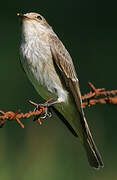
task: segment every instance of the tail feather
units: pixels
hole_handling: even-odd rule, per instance
[[[99,169],[99,168],[104,166],[100,153],[99,153],[97,148],[92,137],[91,133],[89,129],[86,121],[84,117],[85,125],[85,132],[83,141],[85,150],[86,152],[89,163],[91,166],[97,169]]]
[[[99,153],[97,148],[94,142],[90,131],[86,120],[84,116],[84,115],[79,113],[80,117],[79,119],[80,121],[81,128],[75,128],[73,127],[77,127],[72,124],[71,126],[70,121],[67,121],[63,114],[62,114],[54,107],[52,107],[52,108],[57,115],[72,133],[75,137],[79,137],[80,140],[83,145],[86,152],[89,164],[93,167],[97,169],[99,169],[99,168],[104,166],[103,163],[101,156]],[[80,136],[81,133],[81,138]]]
[[[87,141],[84,142],[84,145],[86,152],[89,163],[91,166],[97,169],[104,166],[103,163],[102,159],[95,145],[95,144],[90,143],[87,138]]]

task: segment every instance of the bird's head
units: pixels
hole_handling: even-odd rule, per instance
[[[22,31],[23,29],[24,34],[30,34],[44,31],[46,32],[47,30],[47,32],[51,30],[52,29],[51,27],[47,22],[43,16],[37,13],[28,13],[24,14],[20,13],[17,13],[17,16],[20,17],[22,26]]]

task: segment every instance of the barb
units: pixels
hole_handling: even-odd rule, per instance
[[[98,104],[110,104],[117,105],[117,95],[116,97],[117,93],[117,90],[106,91],[105,88],[96,89],[94,85],[90,82],[89,81],[89,85],[91,88],[93,90],[83,96],[82,95],[83,107],[84,108],[87,106],[92,106]]]
[[[83,104],[83,108],[86,108],[86,106],[93,106],[97,104],[110,104],[117,105],[117,90],[106,91],[105,88],[96,89],[94,85],[91,83],[89,83],[90,88],[91,86],[91,91],[83,96],[82,97]],[[19,109],[17,112],[13,112],[11,111],[5,112],[1,110],[0,111],[0,128],[2,128],[7,121],[13,121],[13,120],[17,122],[22,128],[24,128],[24,124],[21,121],[21,119],[27,119],[34,116],[34,117],[37,116],[37,121],[41,126],[42,124],[40,117],[46,112],[46,107],[40,106],[40,108],[39,109],[35,111],[31,111],[27,113],[21,113]],[[31,101],[29,101],[30,103],[36,107],[39,105]],[[54,99],[50,99],[44,104],[46,104],[52,101]]]

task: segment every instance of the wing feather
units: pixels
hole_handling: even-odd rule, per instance
[[[78,109],[80,113],[82,113],[83,115],[82,106],[81,94],[80,92],[78,79],[76,75],[75,69],[73,64],[72,59],[70,55],[63,44],[62,43],[58,38],[57,36],[53,36],[49,38],[50,40],[50,47],[52,55],[53,58],[55,62],[59,68],[63,75],[63,77],[66,83],[66,86],[70,89],[72,93]]]
[[[77,107],[80,117],[80,122],[82,127],[83,141],[84,145],[88,158],[90,165],[96,168],[99,168],[101,165],[103,168],[103,162],[100,155],[94,142],[90,131],[86,120],[83,112],[82,105],[81,95],[79,85],[78,79],[76,75],[75,69],[73,64],[72,59],[70,55],[62,43],[58,38],[57,36],[51,35],[52,37],[48,38],[50,39],[50,47],[53,59],[53,60],[56,64],[60,70],[63,76],[62,77],[64,78],[66,85],[70,90],[71,91]]]

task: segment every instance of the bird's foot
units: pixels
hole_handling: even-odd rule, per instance
[[[34,112],[38,110],[42,109],[43,113],[42,113],[39,115],[35,117],[33,121],[36,121],[40,116],[41,119],[45,119],[47,117],[51,117],[52,115],[49,109],[47,104],[39,104],[34,108]]]
[[[46,103],[42,104],[38,104],[34,103],[31,101],[29,102],[37,107],[34,108],[34,112],[36,112],[38,110],[42,110],[42,114],[41,112],[40,115],[36,115],[33,121],[38,121],[40,125],[41,124],[42,124],[41,120],[39,119],[44,119],[48,117],[51,117],[52,115],[51,110],[50,112],[50,107],[55,104],[56,104],[56,101],[53,101],[53,99],[49,99]]]

